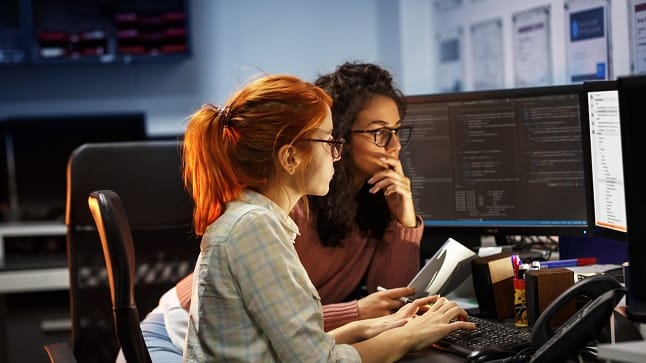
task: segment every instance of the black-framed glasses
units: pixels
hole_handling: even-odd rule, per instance
[[[373,141],[377,146],[382,147],[387,147],[392,139],[393,135],[397,136],[401,145],[404,146],[409,142],[412,131],[412,127],[408,126],[401,126],[403,127],[395,128],[383,127],[371,130],[352,130],[353,133],[368,133],[372,134],[374,139]]]
[[[337,161],[341,159],[341,155],[345,141],[343,138],[329,140],[321,139],[307,138],[303,138],[302,141],[306,141],[326,143],[330,145],[330,150],[333,160],[333,161]]]

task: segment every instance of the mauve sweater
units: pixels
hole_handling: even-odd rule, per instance
[[[295,241],[295,248],[311,280],[318,291],[322,301],[324,314],[324,330],[328,331],[352,321],[358,320],[358,309],[357,300],[343,301],[356,290],[365,275],[368,292],[374,292],[379,285],[388,288],[405,287],[419,270],[419,249],[424,227],[419,216],[417,227],[411,228],[404,227],[396,221],[392,221],[387,227],[383,239],[369,238],[355,227],[349,236],[345,238],[340,247],[326,247],[321,244],[315,225],[308,223],[299,203],[290,214],[299,227],[300,234]],[[192,273],[176,284],[180,304],[188,310],[190,303],[192,280]]]

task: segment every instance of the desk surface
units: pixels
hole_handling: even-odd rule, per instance
[[[417,352],[409,353],[397,362],[408,363],[420,363],[424,362],[445,363],[464,363],[464,358],[452,353],[430,348]]]
[[[637,341],[633,342],[624,342],[612,344],[602,344],[598,345],[598,350],[599,358],[622,362],[634,362],[639,363],[646,362],[646,341]]]

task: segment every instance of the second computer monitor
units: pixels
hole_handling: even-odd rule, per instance
[[[87,114],[12,117],[7,120],[7,127],[11,164],[9,169],[11,209],[9,220],[39,220],[62,219],[65,210],[66,172],[68,158],[73,150],[84,143],[95,142],[109,142],[143,140],[147,138],[146,131],[145,114],[140,112],[127,113]]]
[[[619,94],[616,81],[585,82],[581,99],[581,118],[584,154],[584,168],[587,186],[589,231],[592,236],[607,237],[624,241],[627,236],[627,221],[625,197],[624,168],[624,162],[622,154],[622,144],[619,99]]]
[[[580,85],[547,87],[415,96],[407,96],[407,115],[403,123],[414,128],[409,145],[400,153],[405,170],[411,180],[415,205],[427,227],[460,231],[468,230],[481,234],[584,235],[587,225],[579,110]]]
[[[646,324],[646,266],[643,262],[646,258],[646,159],[644,151],[643,141],[646,134],[646,106],[644,102],[646,98],[646,75],[626,77],[619,77],[618,82],[622,149],[627,221],[628,257],[630,264],[629,302],[627,312],[630,319]]]

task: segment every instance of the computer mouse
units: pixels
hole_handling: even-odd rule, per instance
[[[499,360],[505,358],[512,357],[517,353],[514,351],[494,346],[490,346],[488,347],[484,347],[478,350],[474,351],[465,357],[465,363],[477,363],[486,362],[494,360]]]

